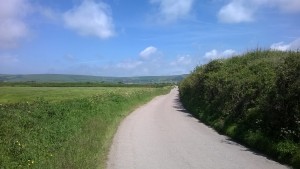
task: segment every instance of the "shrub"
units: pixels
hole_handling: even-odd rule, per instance
[[[299,152],[300,132],[300,52],[262,51],[259,50],[247,53],[242,56],[238,56],[228,59],[215,60],[205,65],[199,66],[185,79],[179,84],[180,97],[185,107],[204,122],[214,127],[221,132],[226,133],[234,138],[287,163],[294,164],[299,163]]]

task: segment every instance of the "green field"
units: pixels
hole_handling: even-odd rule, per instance
[[[98,87],[0,87],[0,168],[104,168],[108,150],[113,136],[120,121],[138,106],[148,101],[156,95],[165,94],[170,90],[170,87]]]
[[[121,93],[125,90],[129,92],[131,92],[137,90],[137,88],[112,87],[1,87],[0,90],[0,103],[14,103],[24,101],[33,101],[37,100],[42,99],[52,102],[56,102],[64,100],[68,100],[78,98],[82,98],[89,97],[92,95],[103,95],[111,93]]]

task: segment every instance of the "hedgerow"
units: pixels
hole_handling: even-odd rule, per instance
[[[229,59],[222,59],[214,60],[205,65],[199,66],[184,80],[179,84],[180,93],[180,97],[185,107],[197,117],[207,124],[212,126],[219,131],[226,134],[247,145],[267,154],[272,157],[282,162],[290,164],[297,168],[300,168],[300,72],[300,51],[294,51],[285,52],[275,51],[263,51],[257,50],[240,56],[236,56]]]

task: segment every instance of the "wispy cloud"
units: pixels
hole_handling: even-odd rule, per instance
[[[192,59],[190,55],[182,55],[178,56],[175,60],[170,63],[172,66],[179,66],[190,65],[192,63]]]
[[[87,74],[107,76],[143,76],[166,75],[185,74],[193,70],[197,63],[195,58],[188,54],[181,54],[171,60],[164,56],[162,52],[157,48],[156,49],[158,52],[146,59],[141,58],[138,52],[136,56],[130,59],[127,59],[120,61],[98,64],[100,63],[96,63],[92,64],[90,63],[72,64],[72,67],[68,68],[70,70],[64,70],[67,72],[71,72],[74,74]]]
[[[56,11],[56,10],[46,6],[43,6],[39,4],[34,4],[36,5],[32,6],[33,10],[38,14],[42,16],[42,17],[46,19],[42,22],[48,21],[56,23],[61,22],[62,13],[58,11]]]
[[[253,21],[253,17],[254,9],[252,8],[247,8],[243,3],[243,1],[239,1],[235,0],[225,6],[221,8],[218,14],[218,17],[221,22],[230,23],[248,22]]]
[[[232,57],[232,56],[237,54],[237,52],[236,51],[232,49],[228,49],[220,52],[218,50],[214,49],[210,51],[205,53],[204,58],[205,62],[206,61],[217,59],[226,58]]]
[[[276,6],[278,8],[282,11],[290,13],[299,12],[300,12],[300,1],[298,0],[265,0],[265,2],[266,6],[269,2],[272,5]]]
[[[16,55],[8,54],[0,54],[0,60],[1,60],[0,64],[9,64],[19,62],[19,60],[17,56]]]
[[[280,42],[272,44],[270,48],[273,50],[285,51],[292,50],[300,50],[300,38],[297,39],[289,43]]]
[[[68,53],[69,54],[64,55],[64,59],[69,62],[75,62],[77,58],[73,55]]]
[[[144,59],[148,59],[150,57],[154,55],[158,52],[157,48],[152,46],[150,46],[146,48],[139,53],[139,56]]]
[[[65,24],[67,27],[76,31],[81,35],[86,36],[95,36],[100,38],[103,39],[112,37],[115,34],[113,20],[111,15],[111,11],[109,6],[103,2],[97,2],[97,3],[91,0],[84,0],[81,4],[68,11],[63,14],[63,17]]]
[[[174,22],[180,19],[182,19],[188,16],[192,8],[194,1],[195,0],[150,0],[151,3],[155,5],[158,5],[159,10],[159,14],[155,16],[157,19],[157,21],[164,23],[169,23]]]
[[[283,12],[290,13],[295,13],[300,12],[300,1],[298,0],[231,0],[231,1],[220,9],[217,16],[218,16],[219,21],[226,23],[234,23],[247,22],[254,21],[256,12],[260,9],[267,8],[273,8],[278,9]]]
[[[110,66],[109,70],[113,70],[114,73],[115,71],[117,76],[122,76],[122,73],[126,75],[132,76],[151,75],[164,75],[185,74],[191,72],[197,64],[196,58],[195,58],[188,54],[181,54],[179,55],[175,58],[171,60],[168,60],[161,52],[158,58],[156,54],[155,57],[150,57],[146,60],[141,60],[138,58],[117,63]],[[158,48],[157,51],[159,51]]]
[[[22,63],[21,65],[21,62],[19,58],[16,54],[2,53],[0,53],[0,74],[5,74],[20,73],[20,72],[19,68],[25,65]],[[22,73],[24,73],[23,71]]]
[[[130,69],[134,69],[143,64],[144,63],[143,61],[135,60],[132,60],[128,61],[124,61],[117,63],[115,67],[118,68],[127,70]]]
[[[182,54],[184,55],[178,55],[174,60],[170,62],[170,67],[168,69],[172,70],[173,74],[186,74],[191,72],[199,63],[197,58],[190,56],[192,55],[186,54]]]
[[[30,11],[30,3],[25,0],[10,0],[8,1],[2,2],[0,6],[0,48],[5,48],[3,49],[12,48],[18,46],[18,43],[27,36],[29,32],[28,27],[24,19],[26,16]]]

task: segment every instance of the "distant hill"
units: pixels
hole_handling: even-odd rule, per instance
[[[156,83],[176,83],[180,81],[186,77],[188,75],[183,75],[161,76],[151,76],[129,77],[111,77],[97,76],[79,75],[75,75],[53,74],[38,74],[18,75],[14,75],[0,74],[0,82],[26,82],[47,83],[45,82],[52,83],[61,83],[72,82],[76,83],[81,82],[88,82],[99,83],[103,82],[110,83],[120,83],[131,84],[131,83],[135,84]]]

